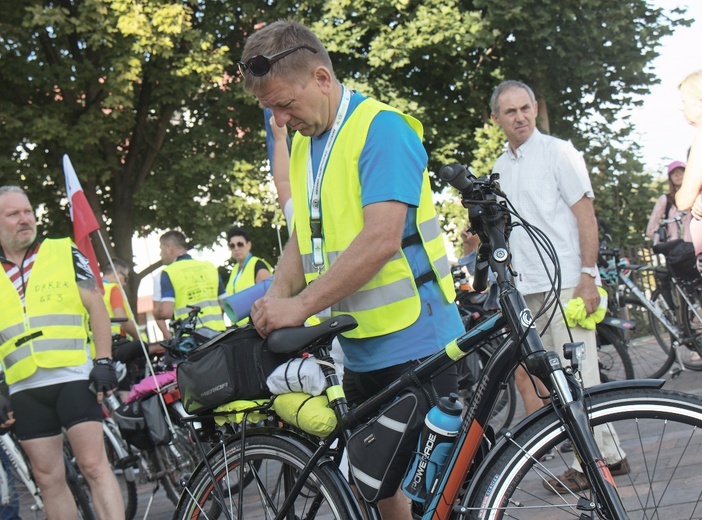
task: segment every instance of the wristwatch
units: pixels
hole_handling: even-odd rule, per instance
[[[596,278],[598,273],[598,271],[597,267],[582,267],[581,269],[581,273],[586,274],[592,277],[592,278]]]

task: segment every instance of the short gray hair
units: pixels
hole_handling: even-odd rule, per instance
[[[496,116],[499,115],[499,96],[506,91],[515,88],[520,88],[526,91],[528,94],[532,103],[536,102],[535,96],[533,90],[523,82],[515,80],[505,80],[496,87],[490,99],[490,106],[492,114]]]
[[[25,191],[20,187],[15,185],[6,185],[0,187],[0,196],[5,194],[8,193],[19,193],[24,195],[27,196]]]
[[[257,55],[271,55],[298,46],[305,46],[315,49],[316,53],[302,49],[289,55],[273,64],[270,72],[263,76],[257,77],[248,73],[244,74],[244,86],[246,91],[255,94],[266,84],[269,78],[274,76],[295,79],[305,77],[310,67],[321,65],[327,68],[334,78],[333,65],[326,49],[320,40],[309,28],[298,22],[291,20],[279,20],[260,29],[247,38],[240,61],[245,62]]]

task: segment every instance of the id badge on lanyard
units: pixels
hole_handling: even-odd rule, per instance
[[[313,265],[321,276],[325,266],[322,227],[321,196],[321,186],[330,154],[339,131],[346,116],[350,104],[351,92],[342,85],[342,95],[339,107],[332,127],[321,157],[316,176],[312,165],[311,139],[308,154],[308,187],[310,214],[312,258]],[[331,317],[331,308],[327,308],[315,315],[321,318]]]

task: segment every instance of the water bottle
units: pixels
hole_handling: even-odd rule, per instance
[[[428,413],[425,419],[425,424],[417,448],[415,458],[405,479],[402,486],[403,492],[414,501],[424,503],[433,485],[435,480],[442,470],[462,422],[461,414],[462,406],[456,393],[452,393],[447,397],[442,397],[437,404]]]

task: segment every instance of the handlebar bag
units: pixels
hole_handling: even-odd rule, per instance
[[[685,280],[694,281],[699,279],[700,275],[696,267],[696,258],[694,246],[691,242],[687,242],[681,239],[677,239],[671,241],[657,244],[653,249],[655,253],[663,253],[666,259],[666,263],[672,275],[681,280]]]
[[[424,418],[430,407],[429,401],[420,389],[413,389],[402,394],[380,411],[379,415],[352,432],[347,443],[350,473],[359,492],[366,501],[373,502],[390,497],[397,491],[407,471],[422,430]]]
[[[257,399],[269,397],[271,394],[266,384],[266,378],[280,365],[290,359],[289,355],[274,354],[268,350],[266,341],[259,335],[252,325],[230,329],[203,345],[191,351],[186,360],[180,363],[177,368],[177,379],[184,408],[190,414],[207,414],[216,407],[238,399]]]

